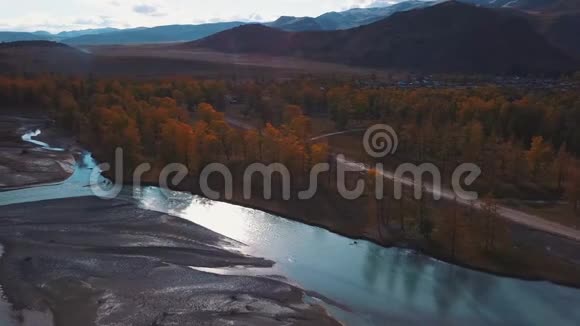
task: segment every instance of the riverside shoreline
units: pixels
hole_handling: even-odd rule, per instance
[[[221,200],[228,203],[263,211],[289,219],[313,226],[320,227],[340,235],[356,240],[366,240],[385,247],[394,247],[412,250],[445,262],[470,269],[501,276],[532,281],[546,281],[565,286],[580,288],[580,249],[580,243],[515,224],[511,226],[512,232],[524,246],[532,244],[536,250],[553,249],[552,253],[562,250],[563,254],[559,257],[549,257],[550,253],[545,253],[543,259],[547,265],[546,269],[536,269],[524,267],[517,267],[501,264],[491,264],[471,260],[467,257],[459,257],[453,258],[432,243],[421,239],[407,239],[390,230],[382,230],[386,234],[379,235],[376,229],[364,226],[360,228],[357,220],[368,219],[368,202],[366,198],[355,201],[345,201],[332,194],[325,194],[323,189],[311,200],[304,201],[298,200],[285,201],[275,195],[272,200],[263,200],[260,195],[262,190],[257,186],[252,192],[257,196],[252,196],[252,200],[244,200],[242,186],[234,183],[234,195],[232,200]],[[43,140],[51,144],[55,141],[59,146],[65,144],[79,152],[82,148],[72,141],[61,135],[53,127],[52,131],[42,134]],[[184,191],[197,195],[204,196],[193,178],[187,178],[182,183],[176,186],[174,190]],[[213,189],[221,189],[222,185],[219,180],[210,178],[210,184]],[[145,179],[141,185],[159,186],[158,182]],[[113,180],[113,174],[105,173],[106,177]],[[126,186],[131,183],[125,181]]]
[[[580,274],[574,274],[570,277],[559,278],[542,275],[542,271],[498,269],[497,266],[483,266],[460,258],[454,259],[429,246],[429,242],[391,239],[386,238],[380,239],[378,233],[368,228],[364,233],[334,223],[328,219],[316,219],[311,216],[322,214],[319,209],[315,209],[316,204],[310,203],[302,204],[304,209],[301,213],[289,208],[296,202],[279,200],[246,200],[242,198],[242,192],[234,188],[233,200],[218,199],[217,201],[257,210],[311,226],[317,227],[354,240],[367,241],[386,248],[396,248],[413,251],[440,261],[457,266],[493,275],[527,281],[549,282],[558,285],[580,289]],[[552,236],[523,226],[513,225],[514,231],[520,234],[539,234],[550,238],[550,242],[558,246],[560,241],[568,246],[580,249],[580,244],[568,239]],[[190,191],[188,186],[175,186],[172,190],[188,192],[201,197],[208,198],[200,191]],[[158,182],[142,182],[142,186],[160,187]],[[335,207],[331,212],[327,212],[331,217],[341,213],[341,209]],[[126,186],[131,186],[131,182],[125,182]],[[573,263],[576,267],[580,268],[577,263]],[[361,215],[365,214],[364,210]]]
[[[401,241],[379,240],[378,234],[374,234],[372,229],[368,229],[368,232],[359,232],[359,230],[351,229],[347,226],[334,223],[336,214],[349,215],[353,217],[357,216],[361,219],[366,213],[361,208],[356,205],[348,205],[352,207],[341,207],[341,204],[335,205],[331,200],[325,205],[321,205],[313,211],[313,202],[307,203],[281,202],[276,200],[270,201],[262,201],[258,200],[252,202],[241,200],[241,192],[236,191],[234,195],[234,200],[228,201],[224,201],[234,204],[263,211],[277,215],[306,224],[323,228],[344,236],[354,239],[367,240],[386,247],[396,247],[414,250],[439,260],[449,262],[456,265],[496,275],[505,276],[526,280],[541,281],[545,280],[559,284],[578,288],[580,282],[563,280],[535,275],[536,271],[530,270],[525,273],[519,272],[503,272],[492,269],[483,268],[460,260],[452,260],[429,247],[425,247],[423,243],[407,241]],[[193,188],[191,184],[185,184],[174,189],[200,194],[200,192],[192,191]],[[157,186],[158,182],[144,182],[143,185]],[[318,215],[317,219],[310,214]],[[135,256],[135,251],[130,254]],[[46,142],[51,143],[49,138]],[[296,206],[291,209],[288,208],[292,206]],[[331,206],[332,210],[328,211]],[[326,213],[322,210],[327,210]]]
[[[30,202],[3,206],[0,212],[0,241],[4,250],[0,265],[0,280],[4,295],[12,308],[11,316],[2,316],[14,321],[14,325],[34,323],[49,325],[83,325],[121,323],[128,320],[140,325],[195,325],[213,322],[261,325],[283,324],[292,325],[340,325],[319,304],[305,303],[306,292],[280,279],[256,276],[227,276],[199,271],[194,268],[248,267],[270,269],[275,262],[245,255],[240,252],[244,245],[193,223],[165,214],[138,208],[135,203],[119,200],[106,201],[93,196]],[[45,155],[55,153],[24,142],[18,134],[46,126],[48,120],[41,118],[25,118],[5,117],[1,121],[7,124],[3,140],[19,150],[36,151]],[[71,156],[73,168],[70,173],[13,185],[10,190],[42,186],[63,182],[74,172],[75,158],[81,150],[72,139],[67,139],[52,127],[40,140],[68,149],[57,154]],[[32,166],[31,173],[38,170],[38,166]],[[0,147],[0,156],[6,148]]]

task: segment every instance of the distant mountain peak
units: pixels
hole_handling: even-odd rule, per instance
[[[265,24],[268,26],[289,31],[306,31],[319,30],[323,29],[321,25],[314,18],[310,17],[300,17],[286,16],[282,16],[275,21],[271,23]]]
[[[285,23],[292,21],[296,21],[294,20],[305,18],[305,17],[286,16],[285,16],[281,16],[274,22]]]

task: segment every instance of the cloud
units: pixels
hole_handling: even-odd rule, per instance
[[[345,10],[355,8],[365,8],[384,7],[392,5],[404,1],[402,0],[353,0],[346,3],[347,4],[342,6],[342,10]]]
[[[117,23],[112,17],[106,16],[101,16],[97,18],[79,18],[73,21],[72,24],[76,25],[85,26],[90,26],[109,27],[117,24]]]
[[[160,11],[156,6],[148,4],[138,4],[133,7],[133,11],[136,13],[148,16],[156,17],[165,16],[166,14]]]
[[[239,15],[234,15],[226,17],[215,17],[204,20],[198,21],[194,21],[194,23],[208,23],[231,22],[243,22],[248,23],[259,22],[263,22],[272,20],[273,19],[266,18],[257,13],[253,13],[245,16]]]
[[[401,1],[387,0],[377,0],[367,5],[367,7],[384,7],[393,5]]]
[[[265,18],[260,15],[261,14],[253,13],[248,18],[249,21],[255,21],[260,22],[265,21]]]

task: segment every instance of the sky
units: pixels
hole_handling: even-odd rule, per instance
[[[283,15],[298,16],[317,16],[328,11],[339,11],[357,7],[383,6],[402,1],[403,0],[14,0],[0,0],[0,31],[48,31],[53,33],[65,30],[73,30],[108,27],[122,28],[155,26],[173,24],[192,24],[225,21],[272,21]]]

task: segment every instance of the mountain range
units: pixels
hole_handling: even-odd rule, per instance
[[[78,34],[65,40],[69,45],[125,43],[160,43],[179,42],[179,44],[98,46],[88,47],[88,51],[95,51],[94,55],[89,55],[58,43],[31,41],[36,37],[51,37],[42,32],[30,33],[0,33],[0,37],[11,40],[22,37],[29,42],[8,43],[1,48],[0,61],[19,64],[18,71],[28,71],[40,64],[59,71],[59,66],[68,55],[79,65],[77,71],[84,71],[85,62],[92,62],[93,70],[104,67],[115,73],[129,60],[146,57],[152,62],[164,59],[164,65],[175,67],[178,59],[183,70],[188,68],[186,60],[204,61],[208,59],[196,57],[210,50],[211,56],[216,57],[215,51],[232,54],[258,54],[267,57],[290,57],[297,59],[372,68],[431,73],[538,74],[554,74],[574,71],[580,68],[580,44],[576,35],[580,28],[580,13],[571,12],[564,14],[552,11],[544,13],[530,12],[511,7],[518,3],[503,4],[485,0],[463,0],[442,2],[417,8],[398,6],[400,10],[375,22],[348,29],[341,28],[337,25],[324,25],[319,21],[324,15],[314,18],[283,17],[270,24],[250,24],[239,22],[196,25],[175,25],[124,30],[97,30],[69,32],[68,36]],[[344,17],[361,12],[361,10],[351,10],[340,14]],[[43,59],[35,59],[34,53],[40,49]],[[529,0],[518,0],[529,9]],[[536,5],[546,6],[545,0],[537,0]],[[477,1],[477,5],[465,4],[466,1]],[[116,53],[120,58],[114,59],[115,54],[104,56],[110,52]],[[406,5],[421,5],[415,0]],[[289,31],[275,26],[284,25]],[[552,0],[552,4],[557,4],[559,0]],[[114,60],[115,68],[110,68]],[[155,55],[148,56],[154,50]]]
[[[84,35],[64,40],[63,42],[69,44],[121,44],[154,43],[181,42],[200,39],[210,35],[242,25],[242,22],[227,22],[223,23],[215,23],[195,25],[171,25],[148,28],[142,28],[122,30],[107,33],[92,35]]]
[[[41,31],[29,33],[23,32],[0,32],[0,42],[7,42],[23,40],[45,40],[56,41],[76,45],[121,44],[152,43],[159,43],[193,41],[244,24],[243,22],[226,22],[222,23],[191,25],[172,25],[147,28],[143,27],[126,29],[105,28],[74,31],[67,31],[56,34]],[[393,5],[365,8],[356,8],[340,12],[329,12],[316,17],[301,17],[283,16],[274,21],[263,25],[289,31],[315,31],[344,30],[370,24],[379,21],[396,13],[436,5],[442,1],[436,0],[408,0]],[[463,2],[484,7],[508,9],[512,9],[528,13],[539,13],[543,15],[535,15],[538,20],[546,14],[553,14],[568,15],[566,19],[561,21],[545,20],[542,24],[542,29],[551,33],[556,30],[561,30],[561,26],[577,26],[575,13],[580,13],[580,0],[459,0]],[[566,48],[575,48],[574,43]],[[549,26],[553,22],[555,27]]]
[[[104,34],[113,32],[120,31],[120,29],[112,28],[100,28],[98,29],[89,29],[70,31],[65,31],[55,34],[50,33],[45,31],[27,32],[0,31],[0,42],[29,41],[60,41],[85,35],[89,35]]]
[[[308,32],[288,32],[257,24],[242,26],[210,36],[204,39],[180,45],[181,48],[206,48],[227,53],[252,53],[282,56],[293,56],[352,65],[426,72],[453,72],[518,74],[527,72],[546,73],[577,69],[577,61],[549,42],[524,18],[509,11],[501,11],[469,5],[455,1],[449,1],[423,9],[400,12],[378,22],[348,30]]]
[[[174,25],[160,26],[148,28],[142,27],[138,28],[124,29],[105,28],[101,29],[93,29],[77,31],[67,31],[56,34],[52,34],[45,32],[35,32],[31,33],[21,32],[0,32],[0,42],[8,42],[26,40],[51,41],[55,41],[73,45],[123,44],[152,43],[180,42],[196,40],[243,24],[242,22],[226,22],[224,23],[215,23],[195,25]]]
[[[49,39],[45,36],[38,35],[34,33],[22,32],[0,31],[0,42],[10,42],[21,41],[42,40],[46,40]]]
[[[314,18],[310,17],[298,17],[284,16],[273,22],[264,25],[290,31],[294,31],[337,30],[348,29],[372,23],[385,18],[397,12],[405,11],[430,6],[436,2],[430,1],[411,0],[384,7],[356,8],[340,12],[329,12]]]
[[[126,29],[105,28],[74,31],[66,31],[56,34],[41,31],[29,33],[25,32],[0,32],[0,42],[9,42],[23,40],[45,40],[62,42],[67,44],[80,45],[155,43],[178,42],[198,40],[209,35],[242,25],[244,22],[224,22],[219,23],[192,25],[172,25],[147,28],[143,27]],[[284,16],[275,21],[264,25],[291,31],[322,30],[331,30],[346,29],[356,27],[374,22],[389,16],[395,12],[424,7],[430,5],[435,2],[415,0],[410,0],[389,6],[372,8],[356,8],[341,12],[329,12],[315,18],[307,17],[294,17]]]

